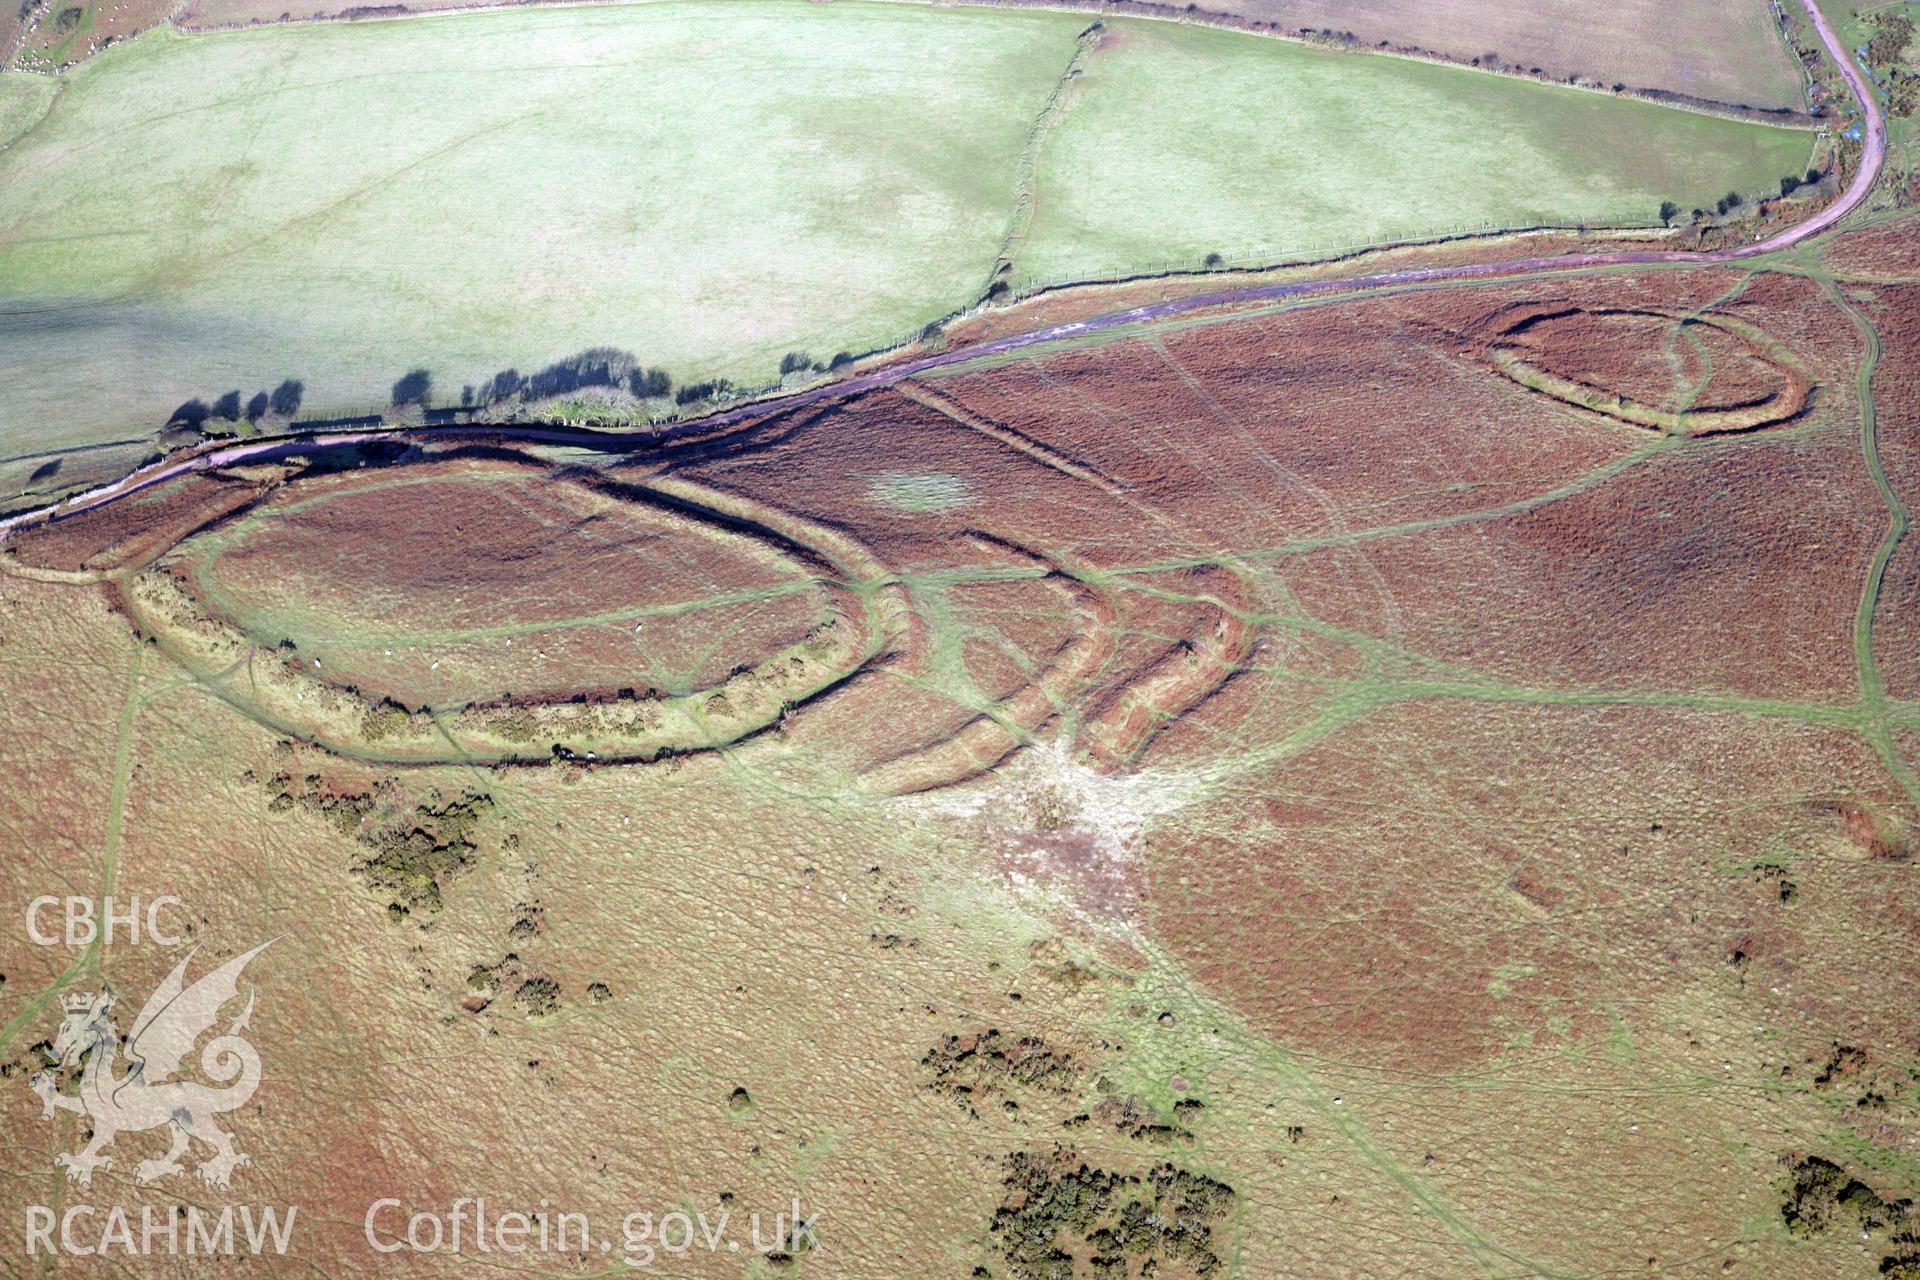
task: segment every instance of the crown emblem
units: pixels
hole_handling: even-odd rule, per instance
[[[94,998],[93,993],[82,993],[68,994],[62,998],[62,1004],[65,1011],[71,1013],[79,1013],[88,1011],[92,1006]]]

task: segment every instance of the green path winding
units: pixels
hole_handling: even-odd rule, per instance
[[[1822,282],[1830,298],[1855,326],[1867,347],[1856,378],[1863,459],[1869,475],[1887,510],[1888,526],[1869,565],[1855,619],[1853,647],[1860,691],[1860,707],[1864,720],[1861,731],[1913,804],[1920,807],[1920,781],[1895,742],[1889,722],[1889,705],[1875,650],[1874,624],[1888,567],[1909,527],[1906,507],[1886,474],[1879,452],[1877,413],[1871,386],[1883,352],[1879,332],[1841,287],[1829,277]]]

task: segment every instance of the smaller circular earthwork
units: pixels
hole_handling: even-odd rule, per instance
[[[1750,432],[1789,423],[1808,411],[1815,381],[1801,361],[1771,334],[1743,320],[1721,315],[1652,309],[1589,308],[1567,305],[1531,305],[1501,314],[1484,345],[1485,356],[1497,372],[1529,390],[1640,429],[1691,437]]]

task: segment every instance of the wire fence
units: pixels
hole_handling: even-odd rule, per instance
[[[1109,281],[1216,270],[1273,267],[1332,260],[1395,247],[1429,245],[1447,241],[1549,231],[1584,233],[1620,230],[1649,230],[1664,227],[1660,219],[1643,210],[1617,217],[1595,217],[1574,221],[1501,224],[1486,220],[1464,222],[1437,228],[1384,230],[1373,238],[1360,240],[1325,238],[1215,250],[1207,253],[1115,267],[1105,275]],[[1020,296],[1077,284],[1101,282],[1099,278],[1082,275],[1053,277],[1019,276],[1011,289]]]
[[[1336,239],[1298,240],[1285,246],[1241,247],[1194,256],[1171,257],[1115,268],[1105,276],[1082,273],[1052,277],[1023,276],[1010,286],[1012,299],[1023,299],[1049,290],[1165,277],[1309,265],[1391,248],[1428,246],[1449,241],[1539,232],[1595,232],[1653,230],[1665,225],[1657,217],[1631,216],[1508,225],[1482,220],[1414,231],[1388,231],[1373,239],[1348,241]],[[399,412],[390,403],[328,407],[297,414],[287,423],[291,430],[314,432],[362,428],[393,420]],[[984,298],[858,353],[853,359],[864,362],[895,354],[937,338],[942,329],[986,310]],[[788,386],[810,385],[805,376],[791,381],[783,379],[755,386],[734,386],[727,397],[678,406],[683,411],[649,422],[634,421],[635,430],[713,411],[718,406],[773,394]],[[414,410],[428,426],[470,422],[500,405],[446,405]]]

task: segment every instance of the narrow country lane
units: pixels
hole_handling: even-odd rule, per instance
[[[184,475],[326,448],[387,439],[457,438],[463,435],[618,451],[652,447],[672,438],[882,388],[931,370],[1059,340],[1227,305],[1419,284],[1615,266],[1675,264],[1713,265],[1743,260],[1789,248],[1829,229],[1863,203],[1879,176],[1887,149],[1884,121],[1867,81],[1814,0],[1799,1],[1859,104],[1864,124],[1861,162],[1844,194],[1818,214],[1759,242],[1716,251],[1647,250],[1525,258],[1214,291],[957,348],[780,397],[773,397],[641,435],[540,425],[499,424],[377,427],[337,433],[278,436],[218,447],[136,470],[122,479],[73,496],[54,507],[30,510],[0,520],[0,542],[21,527],[102,507]]]

